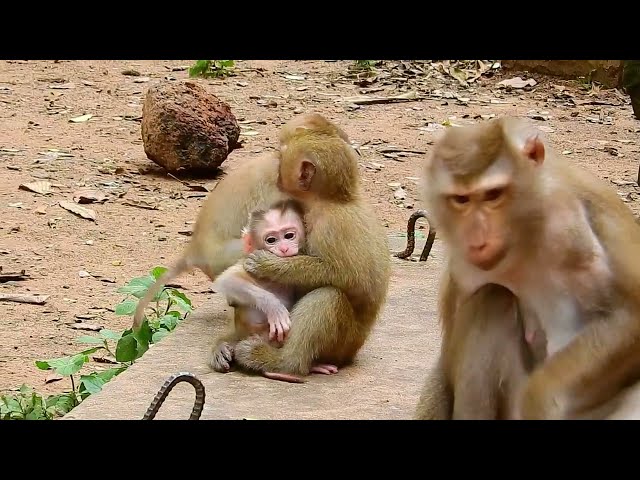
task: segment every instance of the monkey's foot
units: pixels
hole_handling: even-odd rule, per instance
[[[324,374],[328,375],[338,373],[338,369],[339,368],[334,365],[330,364],[315,364],[315,365],[311,367],[310,372],[313,373],[317,373]]]
[[[210,366],[216,371],[224,373],[228,372],[230,369],[230,365],[233,359],[234,351],[233,346],[228,342],[223,342],[213,347],[209,361]]]

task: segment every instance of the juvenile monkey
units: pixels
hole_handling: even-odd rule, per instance
[[[443,291],[441,314],[443,345],[457,345],[455,324],[462,328],[475,324],[474,308],[458,309],[463,302],[478,302],[473,294],[490,283],[507,287],[523,317],[538,320],[547,340],[547,358],[533,370],[513,397],[513,409],[508,418],[518,419],[619,418],[622,414],[640,419],[640,407],[630,404],[634,392],[640,391],[640,249],[640,231],[630,210],[610,187],[594,175],[561,157],[551,153],[537,132],[525,121],[502,118],[473,126],[449,129],[436,145],[426,165],[426,198],[438,229],[451,251],[447,273],[448,285]],[[434,394],[431,399],[423,396],[423,411],[445,410],[432,402],[451,400]],[[459,355],[457,361],[483,362],[481,355],[472,349]],[[495,292],[482,299],[490,305],[501,300]],[[441,370],[431,380],[445,378],[448,372]],[[499,314],[490,321],[507,322]]]
[[[213,281],[223,271],[238,261],[243,255],[241,232],[251,211],[257,209],[263,209],[276,202],[288,198],[277,186],[279,159],[277,155],[271,154],[248,160],[222,178],[215,188],[209,195],[200,211],[189,243],[185,250],[147,292],[137,305],[132,328],[137,331],[143,322],[145,309],[151,300],[160,292],[164,285],[194,268],[198,268]],[[286,145],[289,138],[300,130],[311,130],[348,142],[348,136],[338,127],[319,114],[311,113],[295,117],[283,126],[279,135],[280,148]]]
[[[215,342],[210,362],[215,371],[225,372],[229,370],[235,344],[240,340],[254,334],[258,334],[273,345],[280,347],[290,328],[289,312],[297,298],[295,287],[256,278],[245,271],[241,260],[221,274],[214,283],[214,290],[226,295],[230,306],[234,307],[234,319],[232,328]],[[259,210],[251,213],[249,223],[243,234],[246,255],[256,250],[264,250],[283,258],[297,255],[304,250],[305,234],[303,222],[304,212],[302,204],[295,200],[291,199],[276,203],[267,210]],[[291,375],[264,372],[266,377],[293,382],[301,382],[302,378]],[[325,374],[337,373],[337,367],[330,365],[315,365],[310,371]]]
[[[381,224],[362,197],[356,152],[338,136],[311,129],[301,129],[293,133],[280,153],[278,184],[282,191],[301,201],[305,205],[307,232],[306,255],[282,258],[261,250],[253,252],[244,262],[245,270],[255,276],[281,284],[300,287],[303,295],[290,311],[292,327],[283,348],[275,348],[256,335],[238,342],[235,348],[235,361],[244,368],[259,372],[279,372],[306,376],[316,362],[340,366],[350,363],[366,340],[386,299],[390,274],[390,256],[386,236]]]
[[[230,306],[234,306],[235,331],[239,338],[245,338],[253,333],[265,333],[268,340],[276,339],[281,344],[290,328],[289,310],[295,301],[295,288],[281,285],[262,279],[258,279],[244,271],[242,259],[224,271],[214,282],[213,288],[226,296]],[[266,250],[280,257],[296,256],[304,248],[305,234],[303,222],[304,214],[302,204],[292,199],[277,202],[267,210],[256,210],[250,213],[248,225],[243,232],[244,253],[249,254],[256,250]]]

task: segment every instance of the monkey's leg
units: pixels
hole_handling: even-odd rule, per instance
[[[414,418],[418,420],[450,420],[452,417],[452,409],[454,401],[453,395],[448,385],[444,371],[439,363],[429,371],[421,392],[418,404],[415,411]]]
[[[235,359],[238,364],[249,370],[261,372],[281,372],[302,375],[308,375],[314,363],[319,359],[326,360],[339,364],[349,362],[364,342],[364,338],[355,320],[352,307],[345,295],[339,290],[333,287],[323,287],[312,291],[299,300],[290,313],[292,324],[289,337],[282,348],[273,348],[257,335],[238,342],[235,349]]]

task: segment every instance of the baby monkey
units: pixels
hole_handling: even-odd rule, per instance
[[[229,370],[235,344],[240,340],[256,334],[271,342],[275,346],[281,346],[291,326],[289,311],[303,292],[299,292],[294,288],[263,279],[256,278],[244,270],[242,259],[219,275],[213,285],[213,289],[227,297],[228,304],[234,308],[233,323],[230,331],[226,333],[215,342],[210,362],[214,370],[224,372]],[[304,208],[300,202],[292,199],[276,202],[267,210],[257,210],[250,213],[248,225],[244,228],[242,237],[244,254],[249,254],[256,250],[266,250],[279,257],[288,257],[297,255],[303,251],[305,245]],[[264,377],[301,384],[302,380],[299,376],[272,372],[265,372]],[[312,372],[330,374],[338,372],[334,365],[314,365]]]

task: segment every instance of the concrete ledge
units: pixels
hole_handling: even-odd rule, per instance
[[[440,336],[436,313],[436,298],[442,264],[440,246],[437,240],[428,262],[412,262],[395,259],[388,303],[378,324],[353,365],[332,376],[312,375],[305,384],[288,384],[238,372],[223,374],[211,371],[206,363],[211,341],[225,325],[228,305],[217,295],[197,310],[170,335],[154,346],[128,370],[108,383],[100,393],[91,396],[67,415],[64,419],[141,419],[157,391],[170,375],[180,371],[189,371],[200,378],[206,388],[206,403],[201,419],[410,419],[413,413],[427,368],[436,360],[440,346]],[[185,382],[174,388],[160,409],[156,419],[188,419],[195,395],[193,387]],[[403,238],[390,238],[394,251],[404,249]],[[423,242],[417,242],[421,250]]]

